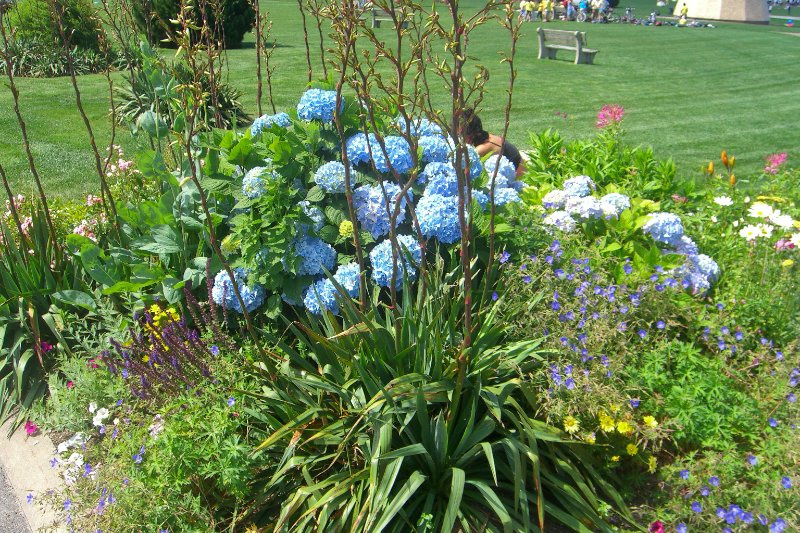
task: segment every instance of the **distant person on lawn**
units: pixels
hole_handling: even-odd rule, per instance
[[[524,165],[521,154],[517,147],[497,135],[491,134],[484,130],[480,119],[475,113],[473,109],[468,108],[463,111],[461,122],[462,126],[462,134],[467,142],[475,148],[478,154],[482,157],[488,154],[495,154],[505,156],[514,166],[516,170],[516,177],[521,176],[524,172]]]

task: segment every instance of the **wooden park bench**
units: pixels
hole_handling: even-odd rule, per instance
[[[544,29],[540,27],[537,30],[539,41],[539,59],[555,59],[557,50],[569,50],[576,52],[574,64],[592,64],[594,57],[598,50],[586,47],[587,41],[585,32],[548,29]]]
[[[382,21],[393,22],[396,20],[402,20],[402,9],[394,9],[394,15],[389,11],[379,8],[373,7],[371,11],[372,19],[372,28],[379,28]],[[401,23],[403,28],[407,28],[409,22],[405,21]]]

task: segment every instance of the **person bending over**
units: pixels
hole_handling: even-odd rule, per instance
[[[474,110],[467,108],[462,112],[462,134],[467,142],[473,146],[481,157],[490,154],[496,154],[504,156],[515,166],[517,178],[524,173],[524,165],[521,154],[517,147],[512,144],[501,137],[491,134],[484,130],[480,118],[475,114]]]

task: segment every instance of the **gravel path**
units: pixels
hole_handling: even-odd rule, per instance
[[[5,533],[31,533],[27,522],[11,489],[8,483],[4,472],[0,466],[0,532]]]

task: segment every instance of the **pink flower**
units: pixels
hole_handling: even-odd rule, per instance
[[[775,244],[775,249],[778,251],[790,250],[795,248],[795,244],[790,241],[791,240],[785,239],[780,239]]]
[[[30,436],[34,435],[38,430],[38,427],[33,423],[30,420],[26,421],[26,422],[24,427],[27,435]]]
[[[29,231],[32,226],[32,219],[31,217],[27,217],[21,222],[20,226],[20,228],[22,232],[25,236],[29,236]]]
[[[650,533],[664,533],[664,527],[661,521],[655,521],[650,525],[649,530]]]
[[[603,106],[597,116],[596,127],[599,129],[604,129],[610,126],[618,126],[622,121],[625,112],[622,106],[615,104],[608,104]]]
[[[777,174],[779,167],[785,163],[788,157],[786,152],[772,154],[766,157],[766,161],[767,163],[764,169],[764,172],[770,174]]]
[[[70,389],[74,388],[75,385],[73,381],[69,380],[66,385],[68,389]]]
[[[54,346],[45,341],[40,342],[40,347],[43,354],[45,354],[49,352],[53,349]]]
[[[101,204],[103,200],[102,199],[101,197],[95,196],[91,194],[89,194],[86,201],[86,205],[90,207],[96,205]]]

